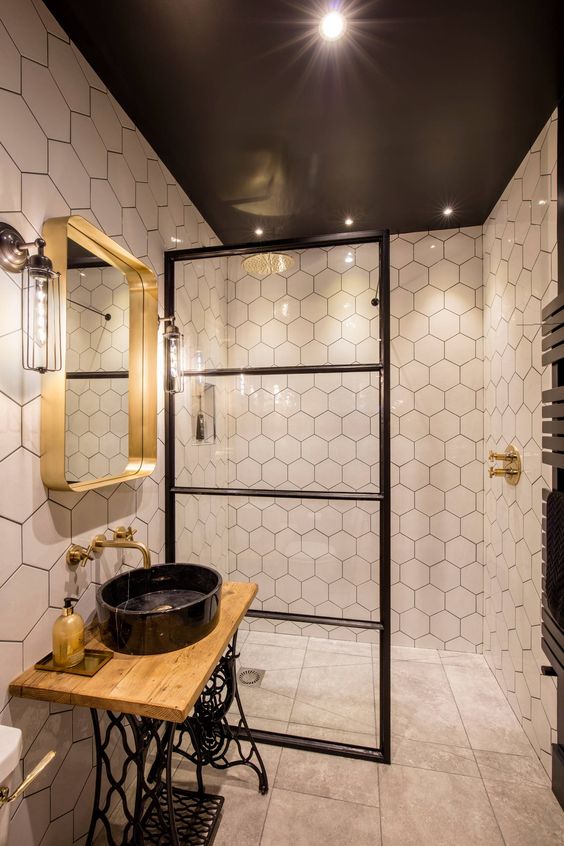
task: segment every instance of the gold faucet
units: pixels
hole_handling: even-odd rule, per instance
[[[147,569],[151,567],[151,561],[150,552],[144,544],[134,541],[133,537],[136,532],[130,525],[128,528],[120,526],[112,530],[113,538],[109,539],[103,534],[96,535],[87,548],[77,544],[73,544],[67,551],[66,559],[69,566],[75,566],[80,565],[85,566],[87,561],[93,559],[93,553],[100,552],[105,548],[130,549],[137,549],[142,553],[143,559],[143,567]]]

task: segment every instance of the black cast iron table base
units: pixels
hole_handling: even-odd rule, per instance
[[[225,654],[220,660],[194,707],[193,713],[181,724],[128,714],[106,711],[101,721],[96,709],[91,709],[96,752],[96,778],[93,810],[86,846],[102,843],[112,846],[208,846],[213,842],[220,818],[224,797],[204,792],[203,766],[223,770],[237,766],[247,766],[257,774],[260,793],[267,794],[268,780],[263,761],[248,726],[237,687],[235,635]],[[174,753],[191,762],[196,768],[197,790],[188,790],[173,783],[173,757]],[[229,725],[228,713],[235,702],[239,716],[235,725]],[[100,841],[98,835],[102,831],[105,839]]]

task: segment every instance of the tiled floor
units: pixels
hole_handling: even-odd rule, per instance
[[[239,687],[248,722],[258,728],[345,741],[368,746],[377,746],[377,692],[378,664],[377,649],[369,643],[362,643],[266,633],[258,631],[241,631],[239,635],[239,668],[254,668],[266,670],[260,687]]]
[[[476,846],[561,846],[564,842],[564,816],[551,792],[548,779],[482,656],[402,648],[393,648],[393,764],[389,766],[274,747],[262,747],[272,789],[267,796],[258,795],[255,776],[241,767],[226,773],[206,772],[206,787],[224,794],[226,802],[215,846],[234,844],[249,846],[380,846]],[[370,695],[374,653],[367,645],[311,640],[306,642],[253,632],[242,637],[241,665],[267,669],[261,689],[244,691],[245,704],[253,723],[295,733],[300,725],[318,736],[363,740],[374,735],[374,705]],[[176,772],[177,779],[190,782],[193,775],[181,765]]]

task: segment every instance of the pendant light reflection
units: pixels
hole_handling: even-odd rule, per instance
[[[45,254],[45,242],[41,237],[30,243],[25,243],[21,235],[10,224],[0,222],[0,266],[11,273],[23,272],[21,292],[22,302],[22,364],[24,369],[36,371],[43,374],[49,371],[59,371],[62,367],[62,337],[60,283],[60,274],[53,270],[52,262]],[[28,253],[32,246],[38,250],[33,256]]]
[[[170,394],[174,394],[182,392],[184,388],[184,337],[175,324],[173,318],[169,318],[163,335],[165,367],[165,391]]]

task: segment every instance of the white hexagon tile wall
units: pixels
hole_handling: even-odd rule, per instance
[[[482,472],[483,404],[481,227],[395,236],[391,243],[393,464],[393,576],[394,640],[401,644],[476,651],[482,643]],[[375,378],[362,374],[241,379],[230,388],[229,481],[231,485],[329,490],[374,490],[378,480],[378,400]],[[230,499],[230,571],[235,577],[260,582],[258,605],[267,609],[363,619],[378,617],[377,508],[362,504],[282,500],[247,501]],[[292,269],[260,280],[244,274],[239,257],[230,259],[228,317],[229,366],[368,362],[377,360],[377,313],[371,303],[377,283],[378,254],[374,244],[355,249],[346,246],[295,253]],[[364,639],[370,634],[322,626],[259,620],[255,626],[281,632]]]
[[[118,555],[104,554],[102,563],[90,564],[74,577],[67,570],[63,557],[70,540],[83,543],[110,525],[132,522],[140,540],[148,543],[155,560],[162,560],[164,539],[162,409],[160,415],[158,468],[144,483],[104,489],[84,495],[47,493],[40,481],[38,432],[40,377],[20,369],[20,278],[2,273],[0,295],[0,529],[3,545],[0,557],[0,624],[1,722],[20,725],[24,731],[24,771],[28,771],[50,747],[58,750],[55,762],[15,810],[10,842],[25,844],[80,842],[86,833],[92,791],[90,727],[83,712],[7,698],[7,684],[16,673],[48,652],[52,625],[65,594],[73,591],[81,596],[78,608],[87,617],[93,609],[95,584],[115,573]],[[0,0],[0,214],[30,240],[39,236],[45,218],[76,213],[86,217],[154,268],[162,283],[163,249],[178,243],[189,246],[213,243],[215,236],[173,178],[39,0]],[[112,354],[121,358],[123,345],[116,338]]]
[[[548,773],[551,769],[551,743],[555,741],[556,719],[556,679],[540,675],[540,665],[547,662],[541,650],[541,545],[542,488],[551,484],[549,469],[541,464],[541,388],[550,387],[550,371],[541,364],[541,310],[556,294],[557,267],[556,216],[557,117],[556,111],[537,139],[484,225],[485,429],[485,449],[501,450],[513,441],[522,455],[524,472],[518,486],[514,488],[497,479],[487,482],[485,501],[485,655]]]

